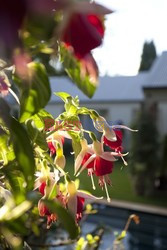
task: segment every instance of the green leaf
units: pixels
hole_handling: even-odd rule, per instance
[[[3,165],[7,165],[9,161],[13,161],[15,158],[15,156],[12,145],[10,144],[9,143],[9,138],[7,134],[4,134],[0,136],[0,159],[4,160],[3,161]]]
[[[43,109],[42,109],[36,114],[34,115],[29,119],[33,120],[36,127],[41,130],[43,129],[47,130],[48,129],[52,126],[54,125],[54,119],[52,115],[45,110]]]
[[[91,113],[91,109],[90,111],[89,109],[85,107],[81,107],[79,108],[78,109],[77,114],[80,115],[78,114],[89,115]]]
[[[68,97],[71,97],[70,94],[69,94],[65,92],[54,92],[55,95],[59,97],[65,102],[66,102]]]
[[[69,234],[71,239],[76,239],[79,233],[79,231],[78,226],[77,226],[73,217],[69,212],[58,203],[51,201],[46,200],[44,201],[46,205],[50,210],[52,213],[56,213],[58,217],[58,218],[63,225],[66,230],[67,230]]]
[[[11,120],[11,132],[14,150],[19,166],[21,169],[27,183],[27,188],[28,190],[32,190],[33,189],[34,181],[35,163],[34,161],[33,150],[30,141],[30,140],[26,131],[22,125],[17,121],[13,118]]]
[[[34,143],[35,143],[39,146],[41,146],[39,147],[45,151],[48,151],[48,146],[46,141],[46,137],[44,133],[37,129],[33,120],[31,120],[31,119],[27,121],[26,124],[28,133],[30,137],[33,142]]]
[[[6,216],[5,220],[10,221],[8,220],[13,220],[18,218],[22,215],[28,210],[31,208],[32,204],[30,201],[24,200],[26,201],[24,201],[20,204],[12,209],[12,213],[7,214],[4,216]]]
[[[77,95],[74,99],[73,97],[73,100],[76,106],[78,107],[79,105],[79,97]]]
[[[48,198],[50,200],[54,199],[56,197],[57,193],[57,184],[56,182],[53,186]]]
[[[80,141],[81,139],[78,133],[72,131],[68,131],[68,134],[71,136],[72,140],[72,145],[75,155],[75,159],[77,157],[81,150],[81,146]]]
[[[32,62],[28,64],[28,71],[29,79],[22,81],[18,80],[17,82],[21,90],[21,94],[20,103],[21,104],[20,109],[20,122],[23,122],[35,114],[41,109],[45,107],[49,100],[51,95],[51,91],[48,77],[47,73],[43,64],[36,62]]]
[[[0,122],[2,118],[2,121],[6,124],[4,125],[9,126],[10,122],[10,108],[6,101],[1,97],[0,98],[0,119],[1,117]]]
[[[84,77],[81,71],[81,66],[79,62],[73,56],[64,46],[60,46],[61,60],[63,64],[68,75],[81,91],[90,98],[93,97],[94,94],[97,86],[96,85],[94,82],[92,82],[88,74],[85,76]]]

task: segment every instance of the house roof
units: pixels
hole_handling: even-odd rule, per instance
[[[167,51],[164,51],[161,56],[156,59],[153,65],[150,70],[149,70],[147,74],[147,78],[145,80],[144,88],[160,88],[164,87],[167,88]]]
[[[99,79],[100,84],[95,93],[92,99],[90,99],[83,94],[70,80],[69,78],[65,77],[50,77],[52,92],[64,91],[74,96],[78,95],[81,102],[111,102],[130,101],[128,102],[135,101],[141,101],[144,99],[144,95],[143,88],[162,88],[167,87],[167,52],[163,52],[161,56],[156,59],[152,67],[149,71],[142,72],[135,76],[119,76],[111,77],[107,76],[101,77]],[[54,95],[51,96],[51,102],[57,102],[60,100]]]
[[[66,77],[51,77],[50,80],[51,84],[52,92],[57,92],[62,91],[67,92],[73,96],[74,96],[78,95],[80,99],[81,102],[94,102],[101,101],[99,102],[131,101],[139,101],[143,100],[144,97],[142,89],[143,82],[145,78],[145,73],[142,73],[136,76],[123,76],[111,77],[107,76],[101,77],[99,79],[99,86],[96,91],[92,99],[90,99],[86,96]],[[60,99],[54,95],[52,95],[51,100],[51,102],[59,101]]]

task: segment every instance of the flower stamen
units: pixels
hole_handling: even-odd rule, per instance
[[[88,174],[91,178],[92,186],[93,190],[97,190],[96,189],[93,176],[93,171],[94,170],[90,169],[88,170]]]
[[[110,202],[111,200],[109,195],[107,186],[105,178],[104,177],[103,183],[104,181],[104,186],[107,198],[107,201]]]

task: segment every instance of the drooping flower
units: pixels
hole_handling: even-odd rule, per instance
[[[74,170],[75,174],[74,172],[75,175],[78,171],[82,163],[82,166],[89,158],[94,152],[92,148],[92,146],[91,148],[89,144],[88,146],[87,140],[85,138],[80,141],[81,146],[81,150],[77,157],[75,161]]]
[[[54,172],[51,172],[49,167],[42,166],[40,171],[35,174],[37,178],[36,179],[34,185],[34,189],[39,189],[44,190],[44,189],[46,185],[47,180],[49,180],[50,183],[55,183],[55,182],[57,183],[60,177],[59,178],[59,174],[58,170],[54,169]],[[44,191],[40,191],[42,195],[43,194],[44,196]],[[43,186],[43,187],[41,186],[42,184]]]
[[[123,136],[121,129],[125,129],[133,132],[137,132],[139,130],[134,130],[126,126],[122,125],[114,125],[110,126],[107,122],[104,117],[100,116],[97,114],[95,114],[94,125],[95,127],[98,131],[103,133],[101,138],[102,142],[103,143],[108,146],[113,150],[118,153],[121,153],[123,150],[122,144]],[[123,159],[123,155],[121,155],[121,157],[125,165],[128,165],[124,158]]]
[[[57,143],[59,143],[59,144],[63,149],[64,140],[64,136],[60,135],[58,131],[56,132],[52,135],[47,138],[47,142],[50,152],[50,154],[51,156],[55,154],[56,152]]]
[[[102,199],[104,197],[99,197],[99,198],[92,195],[87,192],[81,190],[77,190],[75,183],[76,182],[70,181],[68,182],[67,183],[67,190],[68,194],[67,201],[67,207],[76,220],[78,222],[82,217],[83,210],[85,199],[92,200],[98,199]]]
[[[65,138],[70,139],[71,139],[70,135],[65,131],[63,130],[59,130],[55,132],[47,138],[47,142],[50,152],[51,156],[53,156],[56,152],[57,146],[60,145],[60,146],[63,150],[63,146]]]
[[[71,47],[74,51],[74,53],[79,59],[90,53],[92,49],[93,49],[101,45],[104,34],[104,28],[103,19],[106,14],[111,14],[113,11],[101,5],[94,2],[80,1],[70,5],[69,6],[68,12],[65,14],[62,27],[61,29],[62,33],[62,38],[61,40],[65,43],[67,47]]]
[[[38,189],[41,194],[42,194],[42,198],[39,200],[38,204],[38,208],[40,216],[46,216],[47,218],[47,228],[49,228],[52,223],[53,222],[57,220],[57,215],[50,212],[49,210],[43,201],[44,199],[49,198],[56,199],[60,201],[62,201],[62,199],[60,199],[61,193],[59,190],[57,183],[59,179],[59,174],[58,170],[55,169],[54,172],[50,172],[50,168],[46,167],[42,167],[41,172],[39,172],[36,174],[37,178],[35,181],[35,189],[39,188]],[[50,197],[50,194],[54,193],[53,190],[56,190],[56,196],[54,197]]]
[[[104,117],[97,115],[93,121],[94,122],[94,126],[98,131],[103,133],[103,135],[107,140],[112,141],[122,140],[122,134],[121,132],[117,132],[120,131],[122,129],[128,130],[133,132],[137,132],[139,130],[134,130],[126,126],[122,125],[114,125],[110,126],[107,122]]]
[[[100,16],[94,15],[89,15],[78,13],[73,13],[71,16],[67,26],[63,33],[62,39],[68,48],[70,45],[74,50],[75,55],[79,58],[82,58],[87,54],[93,49],[99,46],[102,42],[102,40],[104,36],[104,28],[103,24],[102,19]]]
[[[102,188],[105,187],[106,192],[108,201],[110,200],[107,188],[106,183],[110,185],[111,183],[110,184],[109,174],[112,173],[113,167],[113,162],[117,159],[113,156],[117,156],[119,157],[124,155],[122,153],[112,152],[104,152],[103,145],[103,143],[96,140],[94,140],[92,146],[91,152],[90,152],[88,156],[88,152],[81,151],[80,155],[77,157],[75,166],[77,172],[78,170],[77,177],[85,168],[89,168],[89,172],[88,172],[91,177],[93,188],[95,190],[95,186],[93,180],[93,174],[95,174],[99,179],[99,184]]]
[[[106,138],[108,137],[104,136],[106,135],[102,136],[102,139],[105,145],[109,146],[112,150],[115,150],[115,152],[122,152],[123,150],[122,143],[123,135],[121,130],[114,130],[114,132],[116,136],[116,141],[110,140]]]
[[[54,164],[58,167],[62,169],[64,169],[66,163],[66,159],[63,153],[63,150],[61,146],[60,145],[60,144],[57,145],[56,156],[54,160]]]

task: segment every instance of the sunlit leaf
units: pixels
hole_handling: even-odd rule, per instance
[[[5,220],[13,220],[18,218],[28,210],[30,209],[32,205],[30,201],[25,201],[23,202],[14,208],[12,209],[12,213],[6,214],[6,216]]]
[[[79,154],[81,150],[80,137],[78,134],[78,133],[70,131],[68,131],[68,132],[72,139],[72,146],[75,154],[75,158],[76,158],[78,154]]]
[[[11,126],[11,130],[13,145],[16,157],[20,167],[23,173],[27,183],[27,187],[29,190],[33,189],[34,180],[35,164],[34,160],[33,151],[30,141],[30,140],[26,131],[22,125],[17,121],[13,118],[12,117]]]
[[[29,136],[30,136],[31,140],[39,146],[42,147],[40,148],[46,151],[48,150],[48,148],[46,140],[45,134],[37,129],[35,125],[35,122],[34,121],[30,119],[30,120],[27,121],[26,124]]]
[[[97,86],[97,82],[92,81],[90,76],[87,74],[83,74],[81,67],[81,65],[65,47],[61,46],[60,49],[61,55],[61,59],[67,73],[72,80],[78,87],[80,89],[81,89],[84,94],[91,98],[94,94]]]
[[[66,102],[68,97],[70,97],[70,94],[69,94],[65,92],[54,92],[55,95],[59,97],[65,102]]]
[[[20,102],[21,106],[20,107],[20,122],[23,122],[35,114],[41,109],[45,107],[49,100],[51,95],[51,93],[49,81],[44,65],[40,63],[34,62],[32,62],[27,65],[29,67],[27,67],[29,79],[23,80],[22,81],[17,77],[14,78],[15,80],[18,84],[21,91],[21,95]]]
[[[3,165],[7,165],[9,161],[11,161],[15,159],[15,156],[12,145],[9,143],[9,139],[8,135],[4,134],[0,136],[0,159],[4,160],[3,161]]]
[[[30,117],[32,118],[29,119],[33,120],[36,127],[41,130],[45,129],[46,130],[50,127],[54,125],[54,119],[52,115],[45,110],[43,109],[41,109],[38,113]]]

